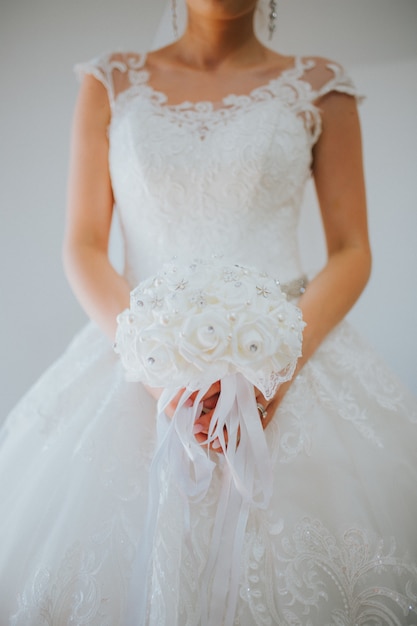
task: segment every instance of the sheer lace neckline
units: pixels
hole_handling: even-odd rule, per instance
[[[152,74],[151,70],[146,67],[147,57],[147,53],[142,53],[134,70],[139,70],[134,77],[131,73],[131,81],[137,86],[141,85],[147,88],[149,96],[153,102],[164,108],[174,111],[188,110],[203,111],[224,109],[228,109],[238,104],[242,105],[255,101],[264,100],[274,92],[278,86],[285,82],[300,79],[306,70],[310,69],[315,66],[315,62],[311,59],[304,60],[300,55],[294,56],[291,65],[287,68],[268,80],[247,92],[241,94],[230,92],[218,100],[199,100],[195,101],[186,99],[178,103],[171,103],[168,96],[164,91],[154,88],[150,82]],[[311,84],[307,81],[303,81],[308,89],[312,89]]]
[[[245,94],[230,93],[217,100],[184,100],[178,103],[170,103],[169,94],[152,86],[152,71],[147,63],[148,55],[144,53],[131,52],[129,53],[115,53],[105,59],[106,74],[102,77],[95,67],[94,73],[107,86],[112,104],[119,119],[126,106],[131,106],[133,102],[139,102],[146,106],[151,106],[154,112],[159,118],[164,117],[174,126],[190,130],[201,139],[205,139],[210,130],[223,126],[245,114],[254,113],[255,107],[276,103],[302,120],[313,145],[321,131],[321,118],[317,102],[324,95],[334,90],[358,97],[353,84],[340,65],[314,57],[294,56],[291,65]]]

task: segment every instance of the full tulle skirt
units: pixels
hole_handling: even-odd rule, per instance
[[[238,564],[239,588],[235,625],[336,625],[417,624],[417,403],[346,322],[337,327],[299,374],[265,432],[273,468],[273,495],[268,509],[250,509]],[[44,375],[14,409],[3,428],[0,455],[0,624],[18,626],[125,626],[132,567],[142,543],[149,505],[149,470],[156,444],[156,403],[140,383],[126,382],[121,366],[108,341],[92,323],[77,336],[62,357]],[[203,623],[201,612],[201,583],[210,554],[215,512],[227,469],[222,456],[211,452],[215,467],[210,488],[202,501],[189,503],[187,521],[184,517],[184,504],[167,466],[164,470],[151,549],[152,561],[147,573],[148,600],[146,625],[195,626]],[[220,584],[229,585],[227,571]]]

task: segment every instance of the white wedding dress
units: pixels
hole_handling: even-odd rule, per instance
[[[239,564],[239,594],[234,624],[242,626],[354,626],[417,624],[417,404],[346,322],[333,331],[297,377],[265,433],[273,465],[273,496],[268,510],[250,510]],[[109,131],[111,176],[125,244],[125,273],[132,287],[174,256],[204,258],[217,253],[232,261],[267,271],[294,288],[303,273],[297,247],[297,224],[304,185],[310,174],[312,147],[322,131],[318,98],[332,90],[355,96],[353,85],[340,67],[319,59],[296,59],[293,67],[248,95],[231,95],[216,103],[204,102],[173,105],[151,87],[144,54],[107,55],[78,67],[80,73],[91,73],[106,86],[113,111]],[[94,324],[89,324],[11,413],[3,432],[0,453],[0,624],[16,626],[124,626],[132,564],[141,541],[148,508],[149,468],[155,446],[155,403],[140,383],[127,382],[113,346]],[[190,504],[190,534],[185,542],[183,504],[166,471],[152,547],[152,575],[148,578],[148,625],[196,626],[202,623],[199,586],[210,554],[214,515],[225,469],[221,456],[212,454],[217,464],[209,492],[201,502]],[[217,582],[227,588],[228,572]]]

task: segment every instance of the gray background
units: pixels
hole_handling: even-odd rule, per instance
[[[117,0],[0,0],[0,178],[1,206],[0,248],[0,316],[1,366],[0,422],[17,399],[58,355],[86,319],[66,284],[61,263],[61,245],[64,223],[69,134],[77,87],[71,65],[108,50],[146,50],[172,36],[166,19],[153,39],[163,11],[160,2]],[[347,66],[360,91],[368,96],[361,108],[374,270],[369,286],[349,317],[357,328],[363,333],[404,381],[417,395],[417,332],[415,327],[417,270],[417,37],[417,0],[279,0],[279,26],[272,46],[285,53],[317,54],[336,59]],[[313,190],[309,186],[304,203],[300,236],[306,268],[311,272],[318,269],[323,261],[322,237]],[[118,256],[116,234],[113,255]]]

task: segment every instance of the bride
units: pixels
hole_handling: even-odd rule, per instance
[[[256,0],[187,0],[188,22],[184,33],[174,44],[147,54],[131,52],[106,55],[77,67],[83,78],[74,118],[64,259],[69,282],[92,321],[74,340],[65,353],[15,408],[6,424],[0,458],[0,485],[3,510],[0,526],[1,623],[22,626],[161,624],[171,625],[410,624],[417,623],[417,463],[415,457],[417,405],[343,319],[361,293],[369,277],[371,258],[368,239],[360,135],[354,86],[338,63],[317,57],[289,57],[273,52],[260,43],[252,29]],[[237,530],[232,509],[237,496],[231,489],[222,539],[215,550],[216,521],[229,470],[219,441],[209,445],[208,455],[215,465],[210,486],[200,502],[183,499],[169,463],[162,466],[157,491],[150,467],[158,446],[156,403],[162,390],[126,381],[120,361],[112,349],[119,313],[128,307],[130,290],[175,256],[185,261],[214,255],[276,276],[304,316],[303,349],[294,374],[269,400],[254,388],[273,473],[272,495],[267,508],[249,509],[238,560],[228,555]],[[328,259],[322,271],[306,284],[296,243],[297,220],[304,184],[313,175],[326,237]],[[123,275],[113,270],[107,252],[113,206],[119,213],[126,250]],[[203,449],[222,386],[217,381],[204,397],[195,424],[195,438]],[[269,4],[269,30],[274,30],[275,1]],[[148,513],[156,505],[157,514],[150,534]],[[177,406],[174,400],[166,411],[171,418]]]

